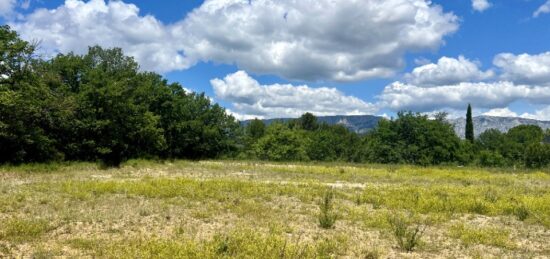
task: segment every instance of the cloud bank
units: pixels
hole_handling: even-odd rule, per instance
[[[73,51],[79,53],[84,52],[87,45],[119,46],[128,54],[134,56],[146,70],[165,72],[186,69],[200,61],[233,64],[244,70],[256,73],[277,75],[289,79],[312,81],[318,80],[353,81],[369,78],[393,76],[404,64],[403,58],[406,53],[416,51],[435,50],[444,43],[444,37],[456,31],[458,27],[457,17],[451,13],[445,13],[442,8],[426,0],[393,0],[389,1],[369,0],[358,1],[308,0],[297,1],[289,0],[207,0],[184,19],[173,24],[166,25],[150,15],[140,16],[138,6],[118,1],[91,0],[87,2],[79,0],[66,0],[64,4],[52,10],[40,9],[10,24],[26,39],[41,40],[43,49],[50,53]]]
[[[215,92],[217,98],[232,102],[235,113],[247,115],[249,117],[267,118],[282,117],[297,117],[306,112],[311,112],[317,115],[352,115],[373,114],[376,110],[373,104],[367,103],[355,97],[345,95],[337,89],[324,87],[318,88],[312,88],[306,85],[297,86],[289,84],[281,84],[263,85],[243,71],[239,71],[228,75],[223,79],[215,79],[211,80],[211,84]]]

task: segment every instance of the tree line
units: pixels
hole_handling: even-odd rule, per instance
[[[340,125],[319,124],[314,115],[307,113],[298,119],[266,125],[260,120],[253,120],[243,127],[220,106],[203,94],[188,92],[178,83],[170,83],[158,74],[140,71],[137,62],[117,48],[90,47],[86,54],[61,54],[49,59],[43,59],[36,55],[36,45],[23,40],[7,26],[0,26],[0,163],[18,163],[60,161],[100,161],[113,167],[128,159],[135,158],[180,159],[233,158],[279,161],[334,161],[384,163],[405,163],[423,165],[452,164],[475,164],[485,166],[511,166],[544,167],[550,163],[550,147],[542,141],[550,134],[535,126],[519,126],[504,134],[492,129],[474,139],[472,124],[468,126],[465,141],[457,136],[443,114],[439,114],[433,119],[419,113],[401,112],[393,120],[381,120],[376,128],[367,134],[357,134]],[[468,115],[471,124],[471,107]]]

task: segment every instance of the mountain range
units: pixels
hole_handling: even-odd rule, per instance
[[[545,130],[550,128],[550,121],[542,121],[531,119],[512,117],[477,116],[473,118],[475,135],[478,135],[489,129],[496,129],[502,132],[506,132],[512,128],[521,125],[537,125]],[[352,116],[323,116],[317,117],[318,121],[333,125],[336,124],[340,124],[357,133],[365,133],[373,129],[383,117],[370,115],[356,115]],[[448,122],[454,125],[454,129],[457,135],[463,137],[465,130],[465,118],[459,118],[457,119],[450,119]],[[291,118],[280,118],[276,119],[268,119],[263,121],[268,125],[276,121],[281,121],[286,122],[293,119]],[[244,121],[243,124],[247,124],[250,121]]]

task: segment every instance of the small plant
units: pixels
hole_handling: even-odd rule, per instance
[[[469,209],[471,213],[472,212],[478,214],[483,215],[487,214],[489,212],[489,208],[487,206],[484,202],[479,200],[475,200],[471,205]]]
[[[420,224],[415,224],[415,226],[403,216],[401,215],[393,215],[388,218],[388,221],[391,227],[394,236],[400,248],[407,252],[411,252],[420,244],[422,236],[427,226]]]
[[[332,190],[327,190],[324,194],[322,200],[320,204],[320,208],[319,221],[320,227],[325,229],[329,229],[333,228],[337,218],[337,216],[333,210],[333,204],[334,194]]]
[[[364,259],[377,259],[382,257],[381,253],[382,254],[380,250],[376,249],[366,249],[364,252]]]
[[[519,221],[524,221],[529,217],[530,213],[527,207],[523,204],[519,204],[513,209],[513,213]]]

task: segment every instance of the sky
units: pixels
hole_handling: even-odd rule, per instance
[[[48,59],[59,53],[85,53],[88,46],[119,47],[139,62],[142,70],[156,72],[194,92],[204,92],[238,119],[296,117],[306,112],[322,115],[355,115],[368,114],[392,116],[403,109],[430,114],[443,111],[451,117],[464,117],[467,104],[472,103],[475,115],[506,116],[550,120],[550,0],[259,0],[126,0],[122,1],[90,0],[0,0],[0,21],[18,32],[23,39],[40,43],[39,54]]]

